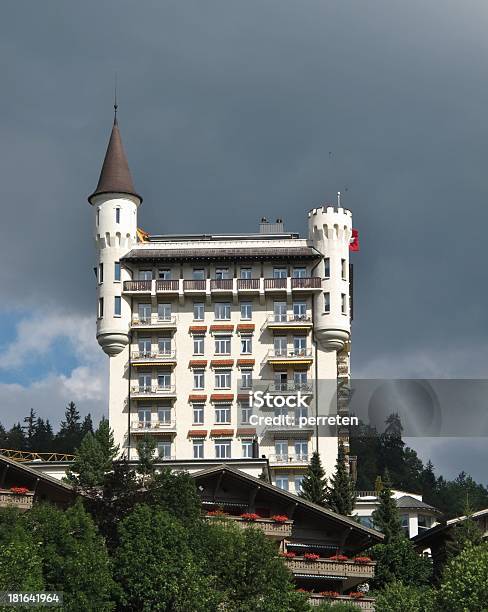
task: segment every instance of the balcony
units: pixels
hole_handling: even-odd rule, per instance
[[[312,607],[319,606],[323,603],[333,604],[336,603],[346,603],[354,605],[359,609],[373,612],[375,609],[375,599],[370,597],[355,598],[346,596],[329,597],[315,593],[311,593],[309,596],[308,602]]]
[[[172,315],[164,318],[153,317],[145,318],[134,318],[131,323],[131,328],[136,330],[137,329],[145,330],[154,329],[167,329],[171,330],[176,329],[177,325],[177,319],[176,315]]]
[[[132,280],[130,281],[124,281],[123,286],[123,292],[130,295],[139,294],[151,294],[152,282],[151,280]]]
[[[272,454],[267,457],[271,466],[284,466],[282,465],[291,466],[307,466],[309,461],[309,453],[303,454]]]
[[[34,493],[29,491],[24,493],[16,493],[11,490],[0,489],[0,508],[13,507],[17,508],[21,510],[27,510],[32,508]]]
[[[237,279],[237,288],[238,292],[247,293],[259,293],[260,289],[260,283],[261,279]]]
[[[308,560],[303,557],[297,557],[290,559],[285,559],[286,564],[292,573],[296,576],[304,575],[317,577],[324,576],[332,577],[347,580],[351,579],[368,580],[374,578],[375,568],[375,562],[363,563],[359,563],[352,561],[337,561],[329,559],[321,558],[314,561]]]
[[[156,293],[173,294],[178,294],[179,290],[179,280],[156,280]]]
[[[322,288],[322,279],[319,277],[305,277],[301,278],[291,278],[291,289],[294,291],[320,291]]]
[[[136,366],[163,365],[172,365],[176,364],[176,351],[172,350],[164,353],[156,352],[131,352],[131,365]]]
[[[269,538],[277,540],[282,540],[291,536],[292,531],[293,521],[289,520],[283,523],[275,521],[269,518],[259,518],[253,521],[244,520],[242,517],[222,514],[216,515],[208,515],[207,513],[206,519],[210,521],[215,520],[227,520],[231,521],[242,528],[247,528],[252,527],[260,530]]]
[[[311,348],[304,349],[282,349],[277,350],[271,349],[267,354],[262,364],[263,365],[267,363],[270,365],[276,364],[277,365],[288,365],[292,366],[297,364],[302,365],[310,365],[313,361]]]
[[[200,294],[206,292],[206,280],[183,280],[183,289],[185,293],[189,293]]]
[[[287,280],[286,276],[285,278],[264,278],[264,291],[286,291],[287,287]]]
[[[132,399],[172,398],[176,398],[175,385],[170,385],[162,387],[158,386],[147,386],[131,385],[131,395]]]
[[[164,421],[141,421],[137,420],[131,422],[130,430],[132,434],[159,433],[176,433],[176,420]]]
[[[286,330],[303,329],[310,329],[314,326],[310,315],[286,314],[273,314],[267,318],[261,329],[262,330],[266,328],[271,330],[276,329]]]
[[[212,292],[221,293],[232,293],[233,289],[234,279],[214,279],[210,281],[210,288]]]
[[[266,391],[273,394],[295,394],[299,391],[304,394],[312,393],[313,389],[313,385],[312,382],[306,383],[297,383],[292,380],[289,380],[285,382],[274,382],[269,385]]]

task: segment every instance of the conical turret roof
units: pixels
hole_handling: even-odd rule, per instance
[[[120,193],[136,196],[142,203],[142,197],[135,190],[131,174],[123,146],[117,119],[115,114],[113,127],[96,189],[88,198],[90,204],[95,195],[110,193]]]

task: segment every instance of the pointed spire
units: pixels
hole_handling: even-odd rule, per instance
[[[114,102],[114,120],[111,134],[97,186],[94,192],[89,196],[88,200],[91,204],[93,196],[109,193],[120,193],[136,196],[142,203],[142,197],[135,190],[120,134],[117,117],[117,110],[118,108],[116,96]]]

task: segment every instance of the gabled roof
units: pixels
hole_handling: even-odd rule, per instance
[[[397,505],[399,509],[422,509],[427,510],[434,513],[441,513],[436,508],[428,504],[409,495],[404,495],[396,500]]]
[[[467,516],[463,515],[438,524],[412,538],[412,542],[416,543],[421,543],[425,546],[428,546],[429,541],[446,531],[449,530],[457,524],[467,519]],[[476,519],[488,516],[488,508],[472,513],[471,518]]]
[[[115,116],[110,138],[104,160],[97,186],[94,192],[89,196],[88,201],[92,204],[92,199],[97,195],[112,193],[120,193],[135,196],[142,202],[142,197],[136,193],[122,142],[117,120]]]
[[[378,531],[364,526],[352,519],[336,513],[328,509],[306,500],[267,482],[254,477],[229,465],[220,464],[191,474],[197,481],[202,478],[214,474],[229,474],[240,480],[261,488],[278,497],[285,499],[319,514],[340,525],[361,533],[379,542],[384,539],[384,535]]]

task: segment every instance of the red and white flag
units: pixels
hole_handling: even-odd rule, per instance
[[[356,252],[360,250],[359,243],[359,233],[357,229],[352,229],[352,235],[350,239],[349,248],[350,251]]]

